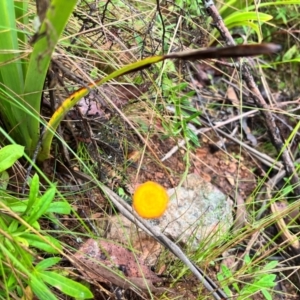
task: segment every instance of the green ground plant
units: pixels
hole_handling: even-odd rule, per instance
[[[201,112],[194,107],[191,100],[195,95],[195,91],[188,91],[188,83],[184,82],[178,84],[174,84],[172,80],[165,75],[163,79],[163,84],[162,89],[166,98],[166,102],[169,106],[169,110],[172,111],[173,115],[172,122],[164,122],[163,124],[167,132],[171,132],[169,136],[178,137],[183,136],[186,140],[189,146],[190,141],[192,146],[200,146],[198,138],[190,124],[194,125],[201,125],[199,119]]]
[[[0,34],[0,83],[1,117],[5,122],[6,129],[14,139],[18,143],[25,146],[26,152],[31,156],[35,150],[39,139],[40,127],[40,123],[44,123],[40,116],[41,97],[48,69],[53,51],[58,42],[72,12],[76,4],[76,0],[65,1],[61,0],[55,0],[51,1],[51,9],[48,10],[41,25],[36,33],[35,40],[31,50],[30,41],[30,36],[34,35],[30,28],[35,17],[29,13],[35,10],[30,7],[33,3],[28,1],[19,1],[9,0],[0,2],[0,17],[1,21]]]
[[[56,188],[54,184],[41,195],[40,190],[39,178],[36,173],[32,178],[29,185],[30,189],[28,198],[22,199],[13,196],[4,189],[0,190],[1,199],[0,204],[0,275],[1,281],[0,296],[6,299],[32,297],[29,295],[34,295],[41,299],[57,299],[49,287],[54,287],[63,294],[80,299],[92,298],[93,296],[88,288],[68,278],[58,267],[63,252],[61,242],[41,229],[40,219],[45,218],[50,218],[54,214],[69,214],[71,210],[70,205],[65,201],[54,201],[54,197],[56,192]],[[24,147],[16,144],[6,146],[0,150],[0,168],[1,178],[9,178],[5,175],[7,171],[16,161],[24,155]],[[51,257],[43,259],[38,257],[39,252]]]
[[[239,276],[235,276],[233,272],[225,265],[221,264],[221,271],[217,275],[217,277],[222,286],[229,297],[234,296],[231,289],[231,285],[238,296],[237,297],[238,300],[245,300],[255,296],[258,292],[262,293],[266,300],[270,300],[274,298],[271,296],[270,291],[276,284],[275,280],[277,275],[271,273],[276,267],[278,263],[277,261],[273,261],[269,262],[261,268],[255,265],[254,267],[251,259],[247,254],[244,259],[244,265],[243,270],[246,270],[241,277],[245,276],[250,275],[252,279],[248,282],[243,282],[242,288],[239,283],[240,281]]]
[[[238,28],[244,32],[249,37],[253,32],[257,36],[253,39],[262,42],[266,34],[265,24],[268,24],[273,18],[273,14],[270,14],[271,9],[274,5],[278,10],[281,6],[296,5],[300,2],[296,0],[290,1],[274,1],[257,3],[254,1],[248,1],[246,5],[240,1],[236,0],[228,0],[223,2],[219,8],[219,12],[224,21],[225,24],[228,29]],[[219,34],[217,30],[214,30],[211,35],[215,39],[219,37]]]

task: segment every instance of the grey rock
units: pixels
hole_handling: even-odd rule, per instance
[[[170,197],[170,202],[167,210],[161,218],[156,220],[149,220],[152,226],[156,227],[173,240],[189,246],[191,250],[196,250],[201,242],[205,240],[205,244],[212,243],[226,234],[233,223],[232,208],[231,202],[223,193],[210,183],[206,182],[199,176],[195,174],[189,174],[181,186],[174,189],[169,189],[168,193]]]
[[[165,213],[161,218],[152,220],[145,220],[156,229],[162,232],[174,241],[178,242],[182,245],[193,251],[197,250],[199,247],[203,248],[207,247],[219,239],[224,239],[224,237],[229,230],[233,223],[232,208],[232,203],[224,194],[213,185],[205,181],[199,176],[195,174],[189,174],[181,186],[174,189],[169,189],[170,203]],[[122,216],[118,215],[111,218],[110,223],[110,230],[108,234],[108,238],[119,242],[125,244],[131,243],[135,249],[145,253],[145,248],[147,248],[148,262],[152,262],[156,260],[162,249],[160,245],[153,239],[147,236],[147,234],[138,230],[134,224]]]

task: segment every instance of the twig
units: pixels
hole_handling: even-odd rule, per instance
[[[262,153],[236,138],[230,135],[219,129],[217,129],[218,133],[230,139],[236,143],[240,145],[249,151],[253,155],[257,158],[264,164],[277,170],[281,170],[283,166],[282,166],[281,162],[279,162],[267,155],[263,153]]]
[[[232,118],[222,122],[216,122],[216,125],[213,126],[208,128],[201,128],[195,131],[194,130],[194,134],[198,135],[202,133],[208,132],[208,131],[217,129],[218,128],[231,123],[244,117],[244,116],[248,116],[257,113],[258,110],[253,110],[246,112],[238,116],[236,116]],[[177,146],[175,146],[167,153],[165,155],[161,160],[162,162],[168,159],[182,147],[184,146],[189,139],[184,139],[179,141]]]
[[[256,110],[252,110],[244,113],[222,122],[216,122],[216,125],[213,126],[208,128],[201,128],[193,132],[197,135],[205,133],[211,130],[217,130],[220,134],[229,138],[233,141],[239,144],[245,148],[249,151],[255,156],[259,159],[261,160],[261,162],[269,166],[271,166],[278,170],[282,168],[281,162],[277,162],[273,159],[267,155],[260,152],[239,140],[221,130],[218,130],[218,128],[243,118],[254,114],[258,112],[257,108]],[[162,161],[169,159],[172,155],[178,151],[178,149],[184,147],[187,141],[183,139],[183,140],[179,141],[178,145],[174,146],[161,160]],[[201,120],[202,123],[205,123],[205,120]],[[205,124],[208,125],[210,124]]]

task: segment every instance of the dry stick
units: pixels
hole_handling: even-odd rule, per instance
[[[277,170],[281,170],[283,166],[282,165],[282,164],[269,156],[255,149],[243,142],[238,139],[237,139],[229,134],[228,134],[222,130],[217,128],[216,131],[222,135],[233,141],[238,144],[242,147],[246,149],[254,156],[262,162],[263,164],[273,168]]]
[[[281,137],[279,128],[276,125],[275,120],[273,116],[269,106],[264,99],[261,94],[254,81],[253,77],[250,72],[249,68],[246,64],[242,64],[242,75],[245,82],[250,91],[257,106],[262,109],[262,113],[266,121],[266,124],[274,144],[278,153],[282,155],[282,158],[287,174],[291,179],[291,183],[294,184],[294,188],[295,194],[300,196],[300,191],[299,178],[297,174],[291,157],[288,150],[288,146],[284,144],[284,143]],[[217,9],[214,4],[213,0],[203,0],[204,4],[206,8],[208,14],[212,17],[215,27],[219,30],[220,34],[228,46],[229,45],[236,45],[232,37],[219,14]],[[251,61],[247,59],[248,62]]]
[[[278,170],[282,168],[282,164],[280,162],[276,161],[267,155],[258,151],[250,146],[244,143],[230,135],[225,133],[224,131],[217,129],[219,128],[233,122],[243,118],[243,117],[252,115],[258,112],[257,108],[256,110],[252,110],[244,113],[222,122],[216,122],[216,125],[206,128],[201,128],[194,131],[195,135],[203,134],[211,130],[216,130],[222,135],[241,145],[242,147],[246,148],[250,153],[256,157],[263,163]],[[182,139],[184,140],[179,141],[178,145],[174,146],[161,160],[162,162],[166,160],[172,156],[180,147],[185,149],[184,145],[186,144],[186,140]],[[201,119],[201,123],[205,125],[210,126],[205,121]]]
[[[168,238],[161,232],[157,230],[152,227],[135,213],[133,215],[132,209],[127,203],[109,188],[105,186],[101,186],[101,188],[109,197],[112,202],[125,217],[135,224],[140,228],[153,237],[160,243],[167,248],[185,264],[192,272],[204,285],[212,294],[216,300],[228,299],[228,298],[221,288],[219,288],[204,272],[191,261],[188,258],[179,247]]]
[[[207,131],[213,130],[231,123],[244,117],[244,116],[248,116],[257,113],[258,110],[252,110],[237,116],[222,122],[215,122],[216,125],[213,126],[208,128],[201,128],[194,131],[194,134],[198,135],[202,133],[209,132]],[[187,138],[188,139],[183,139],[167,153],[165,155],[161,160],[162,162],[168,159],[175,153],[179,150],[179,148],[183,147],[189,139]]]

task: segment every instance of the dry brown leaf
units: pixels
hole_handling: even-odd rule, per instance
[[[239,193],[237,193],[236,198],[236,216],[234,224],[234,232],[244,227],[246,223],[247,217],[247,211],[244,199],[243,199]]]
[[[228,182],[229,182],[231,186],[235,186],[235,179],[230,173],[226,172],[225,171],[226,178]]]
[[[228,86],[227,93],[227,97],[232,103],[235,107],[239,108],[240,104],[239,98],[238,98],[234,89],[232,86]]]
[[[271,203],[271,210],[274,215],[278,215],[278,217],[276,221],[276,225],[280,233],[282,238],[284,241],[288,241],[288,244],[298,253],[300,249],[300,243],[297,236],[291,233],[288,228],[282,216],[283,215],[282,210],[275,204],[277,203]]]
[[[237,259],[236,255],[231,254],[227,251],[224,251],[222,254],[223,258],[222,263],[224,265],[232,271],[236,271],[237,267]]]
[[[291,225],[296,225],[299,220],[299,207],[297,207],[290,211],[288,208],[289,204],[287,200],[280,200],[275,203],[276,207],[277,207],[278,211],[286,212],[287,213],[284,219],[287,225],[288,223],[289,227]]]

